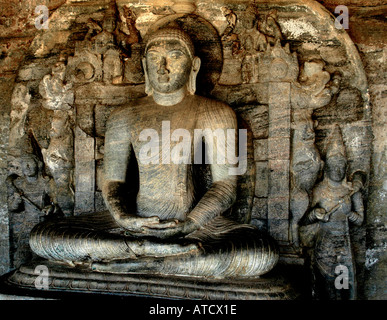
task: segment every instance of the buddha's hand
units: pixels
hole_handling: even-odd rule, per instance
[[[139,233],[141,234],[144,230],[144,228],[149,228],[154,227],[160,224],[160,220],[157,216],[147,217],[140,217],[136,216],[122,215],[117,222],[118,222],[119,225],[125,229],[130,233]]]
[[[172,220],[162,221],[158,224],[151,225],[143,227],[142,235],[161,239],[176,238],[183,237],[191,233],[200,227],[191,219],[187,219],[186,221],[180,222],[176,220]]]

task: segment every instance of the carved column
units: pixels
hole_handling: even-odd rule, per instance
[[[95,190],[95,162],[94,158],[95,140],[93,137],[89,136],[77,126],[75,130],[75,184],[76,188],[75,193],[75,205],[74,212],[75,214],[91,212],[95,211],[95,198],[94,194]]]
[[[286,82],[269,82],[269,128],[268,151],[269,181],[268,204],[268,227],[270,235],[274,237],[277,241],[288,241],[289,237],[289,176],[290,154],[290,131],[291,115],[290,92],[290,83]]]

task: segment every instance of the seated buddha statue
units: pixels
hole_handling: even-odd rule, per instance
[[[86,265],[95,272],[119,273],[145,273],[202,277],[212,277],[220,279],[257,277],[270,271],[278,261],[278,249],[273,239],[260,233],[255,226],[236,222],[224,214],[236,202],[237,186],[236,164],[231,161],[209,161],[211,180],[210,186],[203,192],[197,181],[195,150],[204,149],[204,154],[211,159],[225,159],[226,150],[218,146],[221,139],[215,139],[212,133],[236,132],[233,137],[237,140],[237,122],[235,112],[226,103],[195,95],[196,79],[201,63],[200,58],[195,56],[194,46],[188,34],[177,28],[163,27],[147,37],[142,63],[146,77],[146,96],[114,110],[107,121],[105,137],[104,170],[102,192],[108,211],[50,220],[38,224],[31,233],[30,244],[33,251],[41,257],[54,261]],[[160,138],[166,129],[173,134],[168,139]],[[191,139],[199,129],[202,134],[201,139]],[[227,139],[226,147],[230,149],[233,141]]]

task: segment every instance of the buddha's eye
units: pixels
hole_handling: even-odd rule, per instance
[[[170,51],[169,56],[173,59],[178,59],[184,54],[179,50],[175,50],[171,52]]]
[[[155,53],[149,52],[147,56],[147,57],[150,61],[154,61],[155,62],[159,60],[160,60],[160,59],[159,55]]]

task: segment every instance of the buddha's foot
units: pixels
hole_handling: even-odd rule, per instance
[[[115,260],[107,262],[95,262],[91,264],[91,270],[97,272],[116,273],[123,274],[121,273],[139,272],[143,272],[154,271],[160,263],[154,258],[144,258],[140,259],[129,259]]]
[[[182,259],[193,256],[197,256],[201,251],[201,247],[200,243],[179,244],[177,243],[169,244],[171,243],[157,243],[146,240],[132,242],[128,244],[133,251],[138,255],[138,259],[119,259],[110,261],[94,262],[91,265],[91,270],[99,272],[116,273],[143,272],[156,272],[163,269],[165,259],[174,257],[177,259],[182,258]]]
[[[158,257],[175,256],[183,254],[195,254],[200,252],[201,247],[201,243],[190,243],[186,244],[172,243],[165,243],[155,242],[147,240],[137,240],[133,241],[127,241],[128,246],[134,254],[138,257]]]

